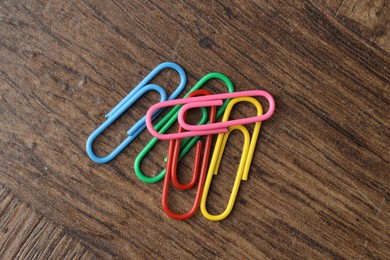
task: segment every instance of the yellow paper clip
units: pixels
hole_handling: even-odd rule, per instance
[[[261,122],[256,122],[251,139],[248,129],[242,125],[230,126],[228,132],[219,134],[217,139],[208,171],[201,200],[200,207],[202,213],[208,220],[217,221],[225,219],[232,211],[238,192],[241,180],[247,181],[252,160],[261,126]],[[243,133],[244,139],[243,149],[239,165],[231,194],[226,209],[220,215],[213,215],[208,212],[206,206],[207,197],[213,176],[217,174],[222,158],[225,147],[230,134],[233,130],[238,130]],[[257,109],[257,115],[259,116],[263,114],[263,110],[259,101],[252,97],[241,97],[239,98],[235,98],[230,101],[227,106],[223,117],[222,122],[228,121],[232,109],[235,104],[242,102],[248,102],[253,104]]]

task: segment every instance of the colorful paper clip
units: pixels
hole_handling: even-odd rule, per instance
[[[189,218],[195,214],[199,207],[200,199],[202,195],[203,186],[206,175],[209,159],[212,140],[212,135],[207,135],[203,154],[202,163],[200,162],[201,156],[202,142],[198,141],[196,145],[196,152],[192,177],[191,181],[185,184],[179,183],[177,176],[177,167],[179,156],[181,139],[171,140],[169,146],[169,152],[165,177],[164,182],[162,200],[162,207],[166,214],[172,218],[179,220],[183,220]],[[198,183],[197,192],[192,208],[188,212],[180,214],[175,213],[170,210],[168,204],[168,194],[170,181],[171,179],[174,186],[181,190],[187,190],[193,188],[197,182]],[[216,107],[210,107],[210,118],[209,123],[213,123],[215,121],[216,113]],[[197,90],[195,95],[210,95],[210,92],[205,90]],[[181,126],[179,126],[178,133],[182,132],[183,130]],[[200,169],[200,175],[199,172],[199,167]]]
[[[261,122],[256,122],[251,139],[248,129],[241,125],[230,126],[228,132],[219,134],[216,142],[204,186],[200,206],[202,214],[208,219],[214,221],[218,221],[227,217],[231,212],[235,203],[241,181],[242,180],[247,181],[250,167],[255,149],[261,126]],[[228,138],[230,134],[233,130],[238,130],[242,132],[244,136],[244,141],[243,150],[238,169],[232,190],[226,209],[220,215],[213,215],[208,212],[206,206],[207,197],[213,176],[217,174]],[[251,102],[257,109],[257,115],[259,116],[263,115],[263,110],[259,101],[251,97],[234,98],[229,102],[222,120],[222,122],[226,122],[229,118],[232,108],[236,103],[243,102]]]
[[[155,76],[163,70],[168,68],[176,70],[180,76],[180,84],[173,93],[169,96],[169,100],[176,98],[182,91],[185,87],[186,83],[186,75],[183,69],[177,64],[170,62],[164,62],[159,65],[148,74],[129,94],[106,115],[106,121],[95,130],[89,137],[86,144],[86,149],[89,156],[92,160],[98,163],[106,163],[113,159],[141,133],[145,127],[145,115],[128,130],[128,137],[108,155],[104,157],[99,157],[94,154],[92,147],[93,143],[97,136],[100,134],[143,95],[147,92],[153,90],[158,92],[161,96],[160,102],[167,100],[166,92],[160,86],[153,84],[148,84]],[[157,110],[151,116],[151,120],[152,120],[163,110]]]
[[[149,132],[155,137],[161,140],[167,140],[198,136],[213,134],[224,133],[228,132],[228,127],[238,125],[260,122],[271,117],[275,108],[275,103],[273,97],[268,92],[260,90],[253,90],[249,91],[246,91],[230,93],[218,94],[208,96],[196,97],[184,99],[179,99],[162,102],[154,105],[147,111],[146,118],[146,124]],[[254,96],[264,97],[268,100],[269,106],[268,112],[263,115],[223,122],[219,122],[211,124],[197,125],[190,125],[185,122],[184,117],[185,112],[192,108],[208,107],[213,106],[222,106],[222,99],[227,99],[241,97],[252,97]],[[154,128],[152,123],[153,115],[157,110],[174,105],[183,105],[179,111],[178,118],[179,123],[184,129],[188,130],[187,132],[167,134],[162,134],[157,131]]]
[[[158,182],[164,178],[167,169],[163,169],[160,173],[155,176],[151,177],[145,175],[141,170],[141,163],[144,158],[154,146],[155,146],[159,139],[154,137],[150,141],[137,156],[134,162],[134,169],[137,175],[143,182],[150,183],[154,183]],[[226,85],[228,92],[232,93],[234,90],[233,84],[229,78],[224,75],[220,73],[213,72],[206,75],[199,80],[184,97],[189,99],[189,95],[193,92],[201,88],[204,84],[213,79],[217,79],[221,81]],[[178,112],[182,105],[177,105],[172,108],[167,114],[155,126],[155,130],[162,134],[168,131],[168,130],[177,120]],[[182,146],[179,156],[180,161],[196,143],[200,138],[200,136],[195,136],[191,138],[187,138],[182,141],[181,148]],[[229,100],[226,100],[223,105],[223,106],[218,109],[217,114],[217,118],[223,114]],[[202,124],[206,123],[207,119],[207,114],[205,114],[204,111],[208,112],[204,107],[203,116],[199,123]]]

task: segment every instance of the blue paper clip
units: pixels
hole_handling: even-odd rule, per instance
[[[164,69],[170,68],[176,70],[180,76],[180,84],[173,93],[169,96],[168,100],[174,99],[184,90],[186,83],[186,75],[183,69],[177,64],[170,62],[165,62],[160,64],[147,75],[129,94],[108,113],[105,117],[107,118],[105,122],[96,129],[89,137],[86,144],[87,153],[93,162],[102,163],[106,163],[110,161],[114,158],[127,146],[146,128],[145,121],[145,115],[129,129],[127,133],[129,136],[117,147],[109,154],[104,157],[99,157],[94,154],[92,147],[94,141],[99,134],[100,134],[143,95],[147,92],[153,90],[158,92],[161,96],[160,102],[167,101],[167,94],[163,88],[155,84],[148,84],[154,77]],[[163,111],[160,110],[153,114],[153,119]]]

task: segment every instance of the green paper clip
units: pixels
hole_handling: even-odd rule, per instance
[[[141,180],[146,183],[155,183],[160,181],[164,178],[166,170],[165,168],[158,174],[152,177],[146,176],[141,170],[141,162],[143,159],[156,144],[160,140],[154,137],[149,142],[142,150],[135,159],[134,164],[134,169],[137,176]],[[220,73],[213,72],[206,75],[199,80],[190,90],[184,97],[186,97],[192,92],[201,88],[204,84],[210,80],[215,79],[221,80],[227,87],[229,93],[234,92],[234,88],[233,84],[230,79],[226,76]],[[166,132],[177,120],[179,110],[182,105],[177,105],[154,126],[157,131],[162,134]],[[181,147],[179,157],[180,161],[191,149],[197,142],[201,137],[197,136],[183,139]],[[231,99],[227,99],[223,104],[217,111],[217,118],[221,117],[224,112],[227,105],[230,100]],[[208,115],[206,108],[202,108],[202,118],[198,124],[202,124],[206,123]],[[163,160],[166,161],[167,157]]]

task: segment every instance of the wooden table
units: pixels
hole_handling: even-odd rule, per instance
[[[66,0],[40,1],[6,0],[0,2],[0,171],[0,258],[82,259],[97,258],[191,258],[282,259],[363,258],[390,259],[389,96],[390,56],[389,4],[386,0],[258,1],[128,1]],[[175,61],[186,70],[188,77],[186,91],[204,75],[212,71],[222,72],[233,80],[236,90],[265,89],[274,95],[277,105],[274,116],[263,123],[248,181],[242,183],[234,210],[228,218],[219,222],[211,222],[198,213],[186,222],[168,218],[160,207],[162,183],[152,185],[141,182],[135,175],[133,168],[134,159],[151,137],[146,130],[111,163],[97,164],[91,161],[85,151],[86,138],[104,121],[104,115],[128,93],[148,72],[163,61]],[[220,171],[212,185],[208,205],[210,212],[221,212],[227,203],[240,155],[243,137],[235,132],[229,141]],[[125,137],[127,129],[159,99],[157,94],[149,93],[98,139],[94,147],[99,155],[107,153]],[[143,168],[153,175],[164,165],[168,142],[160,142],[144,161]],[[190,207],[196,192],[170,189],[170,207],[182,213]],[[162,73],[154,81],[171,92],[177,86],[178,76],[171,71]],[[192,170],[193,152],[179,165],[181,180],[188,180]],[[242,103],[235,111],[235,118],[253,115],[256,110]],[[206,87],[215,93],[227,92],[221,83],[212,80]]]

